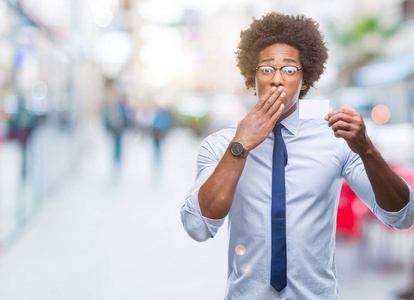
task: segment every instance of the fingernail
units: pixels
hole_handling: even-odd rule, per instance
[[[328,120],[328,116],[327,114],[324,118],[327,122]]]
[[[271,86],[271,90],[273,93],[276,89],[276,87],[274,85],[272,88]]]
[[[279,93],[280,92],[284,89],[283,88],[281,85],[278,89]]]

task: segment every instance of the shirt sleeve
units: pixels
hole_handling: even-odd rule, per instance
[[[186,230],[190,237],[197,241],[206,241],[209,237],[213,238],[217,233],[219,228],[223,225],[225,218],[219,219],[210,219],[202,216],[198,199],[198,193],[200,188],[212,174],[225,152],[220,151],[219,147],[213,147],[214,138],[211,136],[204,140],[200,148],[197,160],[197,177],[187,196],[181,209],[181,219],[185,230]]]
[[[409,190],[409,203],[399,211],[395,212],[390,212],[383,209],[376,203],[375,195],[368,177],[366,173],[364,165],[361,158],[347,147],[345,154],[346,160],[342,172],[343,176],[351,188],[356,194],[367,206],[374,214],[374,215],[386,225],[395,229],[408,229],[412,227],[414,223],[414,194],[410,185],[403,179]]]

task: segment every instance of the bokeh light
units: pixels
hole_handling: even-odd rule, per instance
[[[246,263],[241,266],[241,272],[244,276],[249,277],[253,275],[253,269],[251,265],[247,263]]]
[[[32,96],[37,99],[42,99],[46,97],[48,93],[48,86],[46,82],[39,80],[38,80],[33,84],[32,91]]]
[[[244,255],[246,251],[246,249],[244,245],[237,245],[235,248],[235,253],[240,256]]]
[[[384,105],[376,105],[372,110],[371,114],[372,120],[376,123],[381,125],[386,123],[389,121],[391,113],[388,107]]]

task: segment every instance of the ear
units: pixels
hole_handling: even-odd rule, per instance
[[[305,90],[306,89],[308,85],[306,84],[302,84],[301,90]]]

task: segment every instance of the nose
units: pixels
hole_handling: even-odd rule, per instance
[[[281,70],[280,69],[276,69],[273,77],[270,82],[271,85],[275,85],[277,87],[281,85],[284,85],[284,80],[282,76]]]

